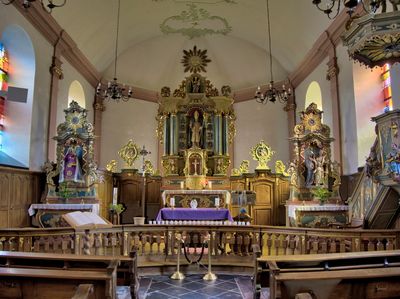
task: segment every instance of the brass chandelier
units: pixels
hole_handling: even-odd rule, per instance
[[[277,100],[282,103],[286,103],[291,95],[291,91],[289,87],[287,91],[284,84],[281,89],[282,90],[278,90],[274,85],[272,65],[272,50],[271,27],[270,23],[269,4],[269,0],[266,0],[267,21],[268,29],[268,34],[269,56],[270,80],[267,90],[263,93],[259,85],[255,93],[255,98],[258,103],[267,104],[265,103],[270,102],[275,103]]]
[[[41,3],[43,8],[49,13],[55,8],[64,6],[66,4],[66,0],[55,1],[53,0],[40,0]],[[37,1],[35,0],[23,0],[22,2],[22,6],[27,9],[28,8],[31,6],[31,3]],[[13,4],[12,3],[16,0],[0,0],[2,4],[7,5]]]
[[[342,5],[347,8],[347,13],[351,16],[354,12],[355,8],[356,8],[360,2],[364,10],[367,13],[375,13],[382,4],[382,9],[386,11],[385,5],[386,5],[385,1],[377,0],[368,0],[370,1],[362,0],[312,0],[312,4],[314,4],[318,9],[326,14],[330,19],[334,19],[341,11]]]
[[[133,92],[130,86],[127,92],[126,91],[125,85],[120,85],[117,81],[117,76],[116,78],[117,70],[118,44],[119,30],[120,8],[120,0],[118,0],[118,10],[117,15],[116,34],[115,51],[114,68],[114,76],[113,81],[109,81],[105,89],[100,81],[96,89],[96,94],[109,100],[114,100],[117,102],[121,100],[124,101],[128,101],[132,96]]]

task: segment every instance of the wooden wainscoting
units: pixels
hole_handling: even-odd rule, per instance
[[[45,186],[45,174],[41,172],[34,172],[27,170],[17,169],[0,166],[0,228],[13,227],[24,227],[30,225],[30,219],[28,213],[29,204],[40,202],[41,197]]]
[[[275,192],[275,178],[267,174],[263,173],[259,173],[255,178],[251,180],[251,190],[256,192],[256,202],[252,210],[252,214],[254,219],[254,223],[258,225],[271,225],[274,223],[274,219],[273,215]]]
[[[99,180],[97,184],[97,189],[100,207],[100,215],[105,218],[110,220],[109,217],[109,206],[112,202],[113,192],[113,178],[112,173],[106,170],[97,170],[97,173]]]
[[[150,177],[146,177],[146,216],[147,220],[154,220],[156,217],[160,208],[161,208],[161,194],[162,178],[160,177],[156,177],[148,176]]]

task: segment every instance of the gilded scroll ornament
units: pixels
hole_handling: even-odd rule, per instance
[[[114,172],[113,173],[117,171],[117,161],[115,160],[111,160],[106,166],[106,170],[110,172]]]
[[[284,161],[278,160],[277,160],[275,164],[275,173],[285,175],[283,176],[288,176],[290,175],[286,172],[286,168],[283,162]]]
[[[154,168],[150,160],[145,160],[144,163],[144,173],[146,174],[153,175],[154,173]]]
[[[266,144],[262,139],[257,145],[252,148],[250,153],[253,157],[254,160],[258,161],[258,166],[255,168],[258,170],[268,170],[270,169],[267,164],[271,159],[272,155],[276,152],[272,150],[270,146]]]
[[[250,163],[249,160],[243,160],[240,165],[239,168],[240,173],[242,174],[249,173],[249,167]]]
[[[124,146],[118,151],[118,155],[123,159],[128,167],[131,168],[133,167],[134,163],[138,158],[138,148],[136,144],[134,143],[132,139],[131,138],[125,146]]]
[[[165,116],[163,115],[157,115],[156,120],[157,122],[156,135],[158,138],[161,144],[165,143],[164,142],[164,120]]]

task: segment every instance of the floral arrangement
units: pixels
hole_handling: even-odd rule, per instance
[[[328,189],[319,187],[320,188],[313,189],[311,192],[314,196],[316,198],[322,203],[325,203],[327,200],[331,195],[332,194]]]
[[[119,214],[121,214],[125,209],[124,205],[122,204],[110,204],[109,206],[109,210],[114,213]]]

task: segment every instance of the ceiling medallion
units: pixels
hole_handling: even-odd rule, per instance
[[[344,45],[348,47],[349,56],[354,60],[359,62],[371,68],[378,66],[382,66],[387,63],[391,63],[400,62],[400,10],[388,13],[382,13],[374,15],[368,15],[355,19],[349,28],[342,37]]]
[[[208,35],[217,34],[226,35],[232,31],[232,28],[224,17],[216,16],[212,16],[206,9],[197,7],[195,3],[187,3],[188,10],[183,10],[179,15],[171,16],[164,20],[160,26],[161,31],[165,34],[177,33],[188,37],[191,39]]]
[[[197,46],[194,46],[193,50],[183,50],[184,54],[184,55],[181,61],[184,67],[184,72],[198,73],[202,72],[206,72],[205,68],[210,61],[211,63],[211,61],[207,56],[207,50],[205,50],[197,49]]]

